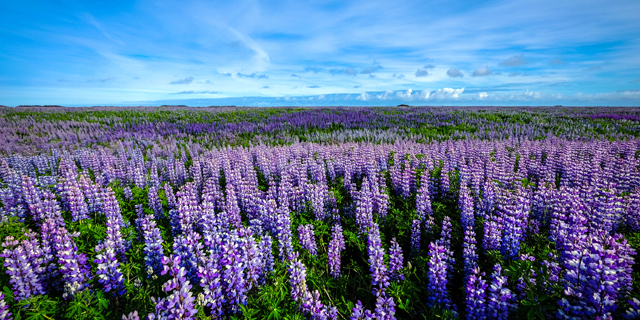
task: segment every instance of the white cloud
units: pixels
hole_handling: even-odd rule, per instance
[[[485,92],[481,92],[479,93],[478,94],[478,99],[482,99],[480,100],[487,98],[488,96],[489,95]]]

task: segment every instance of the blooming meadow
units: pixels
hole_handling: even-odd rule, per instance
[[[420,319],[429,318],[496,319],[635,319],[640,317],[640,266],[636,263],[640,242],[640,113],[637,108],[205,108],[32,108],[0,108],[0,319]]]

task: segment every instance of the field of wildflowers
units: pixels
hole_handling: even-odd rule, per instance
[[[640,317],[640,270],[636,253],[640,247],[640,108],[238,108],[228,107],[206,108],[26,108],[0,108],[0,319],[421,319],[444,318],[481,319],[636,319]]]

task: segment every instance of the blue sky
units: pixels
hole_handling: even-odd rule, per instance
[[[422,105],[640,105],[640,1],[548,0],[507,1],[358,1],[163,1],[22,1],[0,2],[0,104],[12,106],[24,104],[99,105],[155,105],[168,103],[194,105],[392,105],[401,104]]]

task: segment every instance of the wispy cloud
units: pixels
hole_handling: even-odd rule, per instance
[[[559,59],[551,59],[549,62],[550,65],[560,65],[565,64],[567,63],[563,60]]]
[[[269,78],[267,75],[263,74],[258,74],[254,72],[254,73],[247,75],[248,74],[239,73],[238,71],[237,76],[240,78],[244,78],[263,79],[267,79]]]
[[[193,82],[194,78],[192,77],[185,77],[187,78],[175,80],[170,82],[169,84],[175,85],[180,84],[189,84]]]
[[[265,86],[267,85],[263,86],[262,85],[261,89],[268,89],[271,87],[269,86]]]
[[[405,78],[405,75],[403,74],[399,74],[393,73],[392,77],[399,79],[401,79]]]
[[[320,67],[311,66],[307,66],[302,72],[308,72],[317,73],[325,70],[324,68]]]
[[[370,75],[375,72],[382,69],[382,68],[383,67],[378,64],[371,67],[369,67],[361,71],[361,74],[368,74]]]
[[[296,74],[291,74],[291,77],[299,78],[303,78],[302,77]]]
[[[507,59],[500,63],[501,66],[509,67],[520,66],[527,63],[527,61],[525,60],[523,55],[516,55]]]
[[[218,94],[221,92],[215,91],[210,91],[204,90],[206,91],[183,91],[172,93],[173,94]]]
[[[329,73],[331,73],[332,75],[347,74],[345,75],[355,76],[357,75],[357,71],[353,68],[343,68],[345,69],[339,68],[332,68],[334,69],[329,69]]]
[[[473,71],[472,76],[473,77],[478,77],[491,75],[494,72],[489,69],[489,68],[485,66],[477,69]]]
[[[317,85],[313,85],[311,86],[307,86],[307,88],[320,88],[322,87]]]

